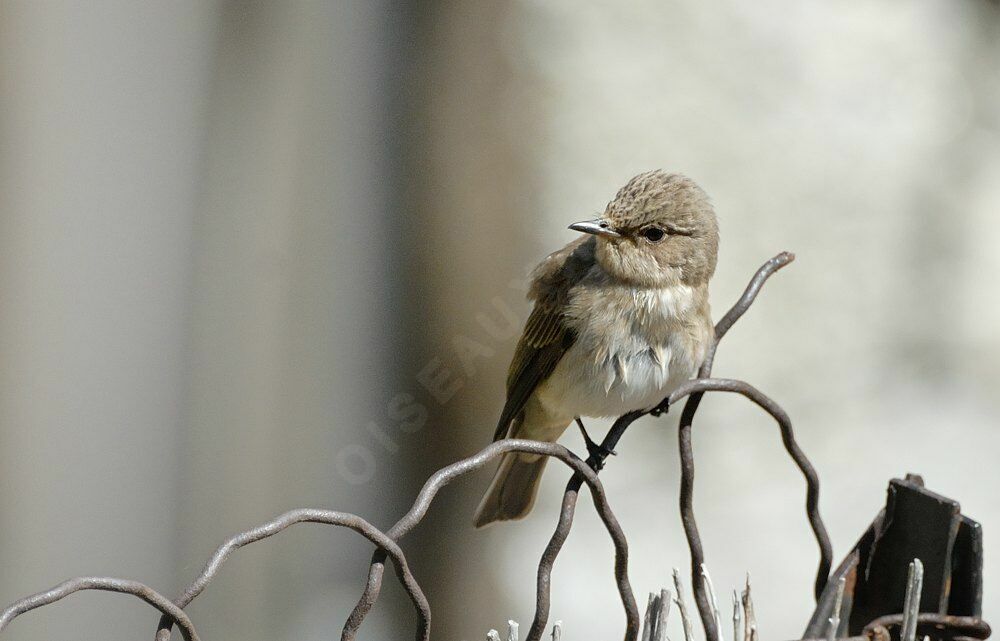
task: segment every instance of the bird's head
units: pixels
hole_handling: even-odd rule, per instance
[[[719,236],[716,216],[707,196],[696,183],[682,175],[655,170],[637,175],[621,188],[600,218],[573,224],[569,228],[596,236],[596,256],[602,267],[611,275],[630,284],[646,287],[659,287],[680,283],[695,285],[707,282],[715,271]]]

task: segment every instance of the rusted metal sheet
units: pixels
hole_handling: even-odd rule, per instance
[[[839,616],[841,623],[833,636],[839,639],[862,636],[875,641],[898,640],[907,583],[907,568],[913,559],[920,559],[924,569],[917,637],[928,636],[932,639],[984,639],[990,635],[990,627],[982,619],[982,529],[977,522],[961,513],[959,503],[925,489],[921,476],[909,475],[904,479],[894,479],[889,483],[886,505],[832,575],[803,634],[803,638],[830,638],[829,622],[832,617],[839,578],[845,578],[845,587]]]

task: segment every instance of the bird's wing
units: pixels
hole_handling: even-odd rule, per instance
[[[507,383],[507,398],[495,431],[494,440],[499,440],[507,435],[511,423],[520,413],[536,388],[549,377],[562,357],[574,343],[576,336],[573,330],[567,326],[564,313],[571,289],[588,273],[595,263],[594,252],[595,238],[583,237],[546,258],[535,270],[529,295],[535,303],[518,344],[508,372]]]

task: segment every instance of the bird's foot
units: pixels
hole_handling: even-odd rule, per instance
[[[599,470],[603,469],[605,460],[608,456],[617,455],[616,451],[594,441],[589,435],[581,419],[578,416],[575,420],[580,429],[582,435],[584,439],[588,455],[588,461],[595,470]]]
[[[659,417],[664,414],[668,413],[669,409],[669,397],[667,397],[659,404],[648,412],[652,417]]]

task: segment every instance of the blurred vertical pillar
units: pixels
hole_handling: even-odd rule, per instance
[[[409,458],[396,456],[365,464],[385,447],[369,424],[387,413],[387,393],[399,377],[393,359],[402,329],[396,326],[398,287],[395,116],[400,22],[390,2],[129,3],[13,2],[0,6],[0,138],[0,183],[3,200],[0,241],[0,482],[0,602],[77,574],[115,574],[143,579],[170,596],[199,571],[204,560],[225,537],[291,508],[310,505],[356,511],[381,524],[397,513],[399,497],[389,490],[407,473]],[[304,526],[234,558],[191,610],[203,637],[220,639],[328,637],[361,586],[369,546],[343,531]],[[157,617],[120,597],[85,595],[17,622],[19,638],[68,637],[81,629],[150,634]],[[393,612],[391,589],[379,615]]]
[[[182,537],[183,558],[196,566],[222,537],[295,507],[310,505],[355,512],[382,524],[398,511],[391,475],[405,476],[408,458],[391,459],[375,470],[369,464],[382,445],[369,424],[385,414],[388,393],[398,376],[393,360],[399,328],[393,325],[396,267],[394,251],[401,239],[395,226],[395,142],[391,136],[395,34],[390,2],[228,2],[222,15],[208,136],[202,214],[197,224],[189,424],[187,438]],[[241,552],[203,599],[210,614],[200,633],[207,638],[325,638],[345,617],[363,581],[369,546],[347,532],[301,525],[259,550]]]
[[[457,459],[489,444],[504,395],[504,374],[526,310],[523,281],[538,248],[529,246],[538,206],[532,200],[536,179],[527,153],[532,142],[536,103],[512,68],[509,47],[515,47],[505,26],[511,6],[509,2],[475,3],[471,2],[420,3],[415,28],[418,35],[411,84],[412,121],[408,160],[413,215],[408,217],[414,279],[409,306],[418,329],[408,355],[413,384],[431,413],[426,429],[406,441],[424,476]],[[488,479],[485,473],[462,480],[440,496],[424,523],[414,533],[407,549],[414,550],[417,576],[424,580],[434,611],[434,636],[444,639],[474,637],[504,622],[494,618],[505,611],[505,597],[492,591],[497,568],[486,561],[498,532],[474,533],[471,524],[472,510]]]
[[[129,575],[170,592],[176,570],[175,537],[183,408],[192,226],[197,200],[204,107],[214,45],[215,4],[211,2],[138,3],[114,0],[97,3],[12,1],[0,4],[0,292],[0,603],[79,574]],[[17,621],[10,634],[22,639],[120,636],[109,631],[148,632],[156,617],[123,597],[89,594]]]

